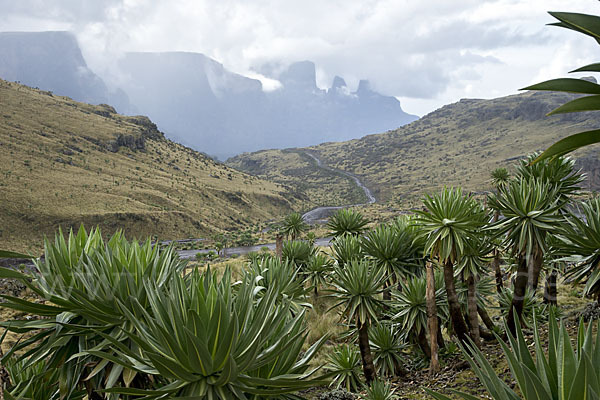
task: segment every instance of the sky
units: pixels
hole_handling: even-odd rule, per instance
[[[294,61],[311,60],[317,65],[317,84],[323,88],[329,87],[335,75],[343,76],[351,89],[355,89],[360,79],[368,79],[375,90],[399,98],[405,111],[421,116],[442,106],[466,98],[491,98],[517,93],[519,88],[542,80],[565,76],[569,70],[596,61],[597,45],[592,39],[565,29],[545,25],[554,21],[547,11],[562,11],[600,14],[600,3],[595,0],[374,0],[35,0],[0,0],[0,31],[25,31],[68,30],[76,35],[89,67],[108,81],[118,82],[114,66],[121,55],[128,51],[183,51],[200,52],[221,62],[229,70],[263,80],[265,90],[276,89],[277,83],[258,74],[265,65],[286,65]]]

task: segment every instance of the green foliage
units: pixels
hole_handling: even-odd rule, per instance
[[[387,271],[390,275],[395,274],[399,277],[405,276],[416,269],[419,265],[417,257],[417,250],[411,232],[407,229],[401,229],[395,226],[385,225],[381,225],[376,228],[368,232],[361,240],[361,245],[364,253],[376,263]]]
[[[492,185],[496,188],[500,188],[506,184],[509,180],[510,179],[510,175],[507,169],[503,167],[499,168],[495,168],[491,173],[491,177]]]
[[[478,202],[469,196],[463,196],[462,189],[444,188],[440,194],[426,195],[423,201],[427,211],[417,211],[418,215],[416,222],[421,225],[422,235],[426,237],[425,252],[433,258],[437,257],[442,261],[448,260],[454,262],[459,259],[464,252],[469,238],[476,231],[485,225],[485,211]]]
[[[513,180],[497,194],[492,194],[489,198],[489,206],[499,211],[505,218],[491,225],[490,229],[496,230],[496,236],[505,235],[504,243],[512,247],[517,254],[532,255],[534,246],[545,252],[547,248],[545,237],[548,232],[554,230],[565,220],[558,212],[564,204],[564,200],[560,200],[558,189],[549,183],[532,178],[528,180],[523,179]]]
[[[376,322],[383,306],[383,301],[377,296],[383,292],[383,284],[388,279],[384,269],[376,265],[371,264],[364,260],[354,260],[343,266],[335,265],[331,280],[333,288],[331,295],[336,302],[332,308],[339,306],[343,306],[342,313],[347,319],[347,321],[352,322],[356,321],[358,325],[366,323]]]
[[[577,194],[580,189],[580,185],[583,181],[585,177],[580,170],[576,169],[575,160],[569,157],[558,156],[551,159],[546,159],[534,163],[534,160],[539,156],[535,153],[520,161],[516,170],[516,179],[520,178],[526,181],[535,180],[550,184],[551,190],[556,190],[556,192],[562,202],[567,202],[570,196]]]
[[[584,294],[589,295],[600,296],[600,268],[598,268],[600,261],[600,198],[595,198],[581,204],[583,215],[583,219],[572,213],[568,217],[568,223],[564,225],[559,238],[562,242],[559,252],[571,256],[570,261],[576,262],[576,265],[568,271],[568,280],[571,282],[585,282],[585,287]]]
[[[600,110],[600,85],[580,79],[563,78],[550,80],[524,88],[524,90],[544,90],[587,94],[587,96],[574,99],[552,111],[549,115],[564,113]],[[590,36],[600,43],[600,18],[596,16],[576,13],[556,12],[549,13],[559,21],[551,25],[562,27]],[[592,130],[569,136],[555,143],[542,153],[534,162],[537,162],[566,154],[581,147],[600,142],[600,130]],[[596,63],[579,68],[571,72],[581,72],[585,71],[600,72],[600,65]]]
[[[521,329],[517,327],[516,338],[509,334],[509,345],[499,339],[512,374],[517,383],[521,396],[509,387],[496,373],[484,354],[473,345],[462,349],[466,359],[493,400],[540,400],[597,399],[600,392],[600,371],[597,367],[600,362],[600,329],[594,334],[591,323],[586,328],[581,320],[575,344],[572,343],[564,323],[557,323],[555,316],[551,313],[548,326],[548,349],[544,351],[540,337],[540,329],[536,322],[534,326],[534,355],[525,339]],[[438,400],[448,400],[449,397],[425,390]],[[473,396],[454,391],[462,398],[472,400]]]
[[[233,290],[228,270],[220,280],[210,271],[201,275],[196,270],[186,277],[177,276],[167,290],[150,290],[150,308],[146,310],[136,302],[128,317],[137,330],[130,335],[141,351],[123,348],[119,360],[125,368],[167,379],[165,383],[145,392],[148,398],[179,397],[202,397],[220,399],[245,399],[247,394],[266,396],[295,391],[316,384],[308,378],[314,373],[308,369],[308,362],[323,343],[323,338],[310,347],[300,360],[300,355],[306,335],[302,311],[291,318],[290,302],[278,301],[279,295],[275,287],[260,290],[252,276],[248,276]],[[115,393],[130,394],[132,390],[122,389],[109,390]],[[100,352],[90,351],[100,357],[111,357]]]
[[[388,377],[396,375],[399,370],[406,362],[405,357],[407,357],[406,352],[409,347],[403,338],[399,330],[391,324],[380,323],[369,328],[369,336],[370,344],[373,351],[374,364],[379,376],[386,376]]]
[[[535,297],[535,293],[527,288],[525,294],[523,308],[523,312],[521,317],[524,324],[530,328],[533,324],[535,314],[539,317],[543,316],[545,308],[543,304]],[[501,293],[498,294],[498,302],[502,317],[507,317],[512,306],[513,292],[511,288],[504,288]]]
[[[342,387],[349,392],[356,392],[362,387],[361,380],[361,359],[359,350],[355,345],[347,344],[342,344],[335,347],[328,357],[328,362],[324,368],[334,375],[333,376],[330,386],[336,389]]]
[[[38,271],[31,277],[10,269],[0,269],[0,277],[20,279],[35,293],[47,300],[46,305],[7,296],[1,306],[23,311],[42,318],[29,320],[3,321],[0,325],[15,333],[30,333],[28,339],[16,344],[1,361],[16,370],[14,385],[7,389],[10,395],[20,398],[62,399],[95,398],[103,391],[111,399],[144,396],[149,399],[191,396],[226,399],[289,394],[325,381],[315,378],[308,364],[325,339],[319,340],[307,350],[303,351],[306,334],[303,309],[292,303],[295,291],[290,283],[293,269],[289,264],[266,264],[260,276],[246,274],[241,282],[233,284],[228,269],[219,280],[210,270],[202,274],[195,270],[182,277],[183,264],[170,247],[163,251],[148,241],[141,245],[127,240],[118,232],[106,244],[97,229],[88,235],[82,227],[77,235],[70,234],[68,239],[58,233],[54,242],[46,241],[46,258],[36,262]]]
[[[333,261],[327,254],[319,253],[310,258],[308,263],[305,268],[305,273],[306,278],[310,283],[310,288],[317,291],[319,287],[323,287],[327,284],[327,280],[333,269]]]
[[[286,216],[284,219],[282,227],[282,233],[293,240],[294,240],[307,230],[308,230],[308,225],[304,221],[302,217],[299,213],[294,212]]]
[[[2,250],[0,250],[0,258],[34,258],[34,257],[20,253]]]
[[[392,292],[392,310],[393,314],[392,319],[394,322],[398,323],[402,330],[409,333],[410,337],[414,340],[419,333],[427,331],[426,283],[426,278],[424,277],[412,277],[400,282],[400,290]],[[447,321],[449,313],[442,273],[435,273],[435,294],[437,311],[438,315],[442,321]]]
[[[366,388],[366,395],[360,397],[363,399],[366,400],[393,400],[397,398],[394,394],[394,390],[390,382],[383,381],[376,378],[371,384],[371,386]]]
[[[335,238],[332,243],[332,248],[334,257],[340,266],[344,266],[354,260],[362,259],[364,254],[360,239],[358,237],[350,235],[343,235]]]
[[[336,237],[344,235],[358,235],[366,230],[366,226],[369,222],[360,212],[350,209],[340,209],[330,217],[326,227],[331,230],[331,234]]]
[[[120,382],[128,384],[136,375],[109,360],[102,362],[87,350],[93,349],[115,355],[112,341],[125,348],[136,348],[135,343],[127,336],[135,329],[126,316],[136,303],[147,307],[149,303],[146,282],[153,281],[159,291],[171,283],[172,278],[182,272],[185,264],[177,258],[172,248],[162,251],[148,240],[141,247],[136,241],[128,242],[121,233],[116,233],[106,244],[97,228],[88,234],[82,226],[76,236],[71,232],[67,239],[61,232],[56,235],[54,242],[45,241],[45,258],[35,261],[37,271],[32,277],[10,270],[0,269],[0,276],[20,279],[35,293],[51,304],[40,304],[5,295],[6,302],[2,306],[48,318],[29,321],[25,320],[4,322],[0,324],[15,333],[32,332],[33,337],[16,345],[12,351],[25,353],[16,360],[20,361],[26,359],[33,364],[44,359],[44,373],[49,374],[56,369],[61,377],[60,396],[70,396],[78,391],[84,378],[89,379],[92,386],[110,388]]]
[[[282,261],[277,257],[270,256],[256,261],[249,264],[246,274],[249,276],[262,287],[274,290],[277,295],[278,302],[290,302],[293,307],[297,312],[301,311],[303,307],[310,307],[310,303],[307,302],[307,288],[305,288],[303,275],[293,262],[286,259]]]
[[[287,260],[297,266],[298,269],[304,270],[306,266],[309,262],[310,258],[315,254],[316,250],[309,242],[303,241],[293,240],[291,241],[284,241],[282,249],[282,258]]]

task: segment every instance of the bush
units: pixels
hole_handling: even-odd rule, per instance
[[[277,286],[261,287],[253,275],[245,276],[240,283],[232,284],[230,271],[226,270],[220,280],[209,270],[203,274],[195,270],[182,277],[184,265],[171,247],[163,250],[147,241],[142,245],[128,241],[118,232],[105,244],[99,231],[94,229],[89,234],[82,228],[76,236],[71,233],[67,239],[60,232],[53,243],[46,241],[45,261],[36,261],[38,271],[31,276],[10,269],[0,268],[0,278],[19,279],[35,293],[46,300],[46,305],[7,296],[1,306],[25,312],[43,318],[0,322],[0,326],[16,333],[30,333],[27,339],[14,346],[1,361],[14,372],[12,385],[6,391],[13,397],[51,400],[107,397],[112,400],[143,396],[148,399],[180,397],[227,399],[245,399],[249,396],[282,395],[327,382],[314,376],[308,364],[325,339],[320,340],[303,352],[306,335],[303,310],[292,309],[292,303],[282,297]]]
[[[328,359],[328,363],[325,367],[326,370],[334,374],[333,378],[330,385],[337,390],[341,387],[345,388],[348,392],[355,392],[359,390],[361,386],[361,358],[359,350],[356,346],[348,344],[343,344],[334,348]]]
[[[544,352],[536,317],[534,320],[534,349],[530,349],[518,324],[516,328],[516,338],[508,333],[509,344],[500,341],[512,374],[519,388],[520,396],[498,376],[484,354],[472,344],[462,349],[466,359],[493,399],[498,400],[509,400],[522,398],[526,400],[559,399],[597,399],[600,392],[600,371],[597,367],[600,363],[600,331],[593,332],[592,323],[585,327],[581,320],[575,344],[573,345],[564,323],[558,323],[553,311],[551,310],[548,327],[548,350]],[[449,400],[449,397],[424,389],[437,400]],[[473,396],[454,391],[464,399],[473,399]]]

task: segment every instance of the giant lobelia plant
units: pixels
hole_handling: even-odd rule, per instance
[[[592,322],[586,328],[581,320],[574,345],[563,322],[559,324],[552,310],[551,310],[548,327],[548,349],[544,351],[536,318],[534,318],[534,353],[533,355],[520,327],[516,328],[516,336],[508,335],[509,343],[507,344],[498,337],[512,374],[519,388],[519,394],[508,386],[504,380],[499,377],[483,353],[473,345],[461,346],[466,359],[493,400],[589,400],[599,400],[600,386],[600,371],[597,367],[600,363],[600,330],[593,331]],[[432,397],[440,400],[450,400],[447,396],[425,389]],[[472,400],[476,397],[456,391],[452,391],[463,399]]]
[[[171,279],[182,272],[185,264],[180,261],[172,248],[162,250],[148,241],[141,245],[136,241],[128,242],[121,233],[117,233],[106,243],[98,229],[92,229],[89,234],[82,226],[76,235],[71,232],[66,238],[60,231],[53,242],[45,239],[45,257],[34,261],[37,270],[30,275],[8,269],[0,268],[0,277],[21,280],[31,291],[44,300],[43,304],[6,295],[1,296],[6,300],[0,306],[24,312],[44,319],[4,321],[0,325],[15,333],[30,333],[30,337],[14,346],[3,358],[14,357],[16,362],[25,361],[29,364],[42,363],[39,374],[29,376],[32,384],[43,377],[56,376],[58,389],[53,398],[68,398],[84,387],[90,399],[100,398],[96,388],[110,388],[116,385],[136,385],[139,378],[136,371],[126,368],[107,359],[100,359],[86,351],[90,350],[103,351],[114,356],[114,342],[133,351],[138,347],[128,336],[135,329],[125,316],[134,303],[147,307],[149,303],[146,281],[152,281],[160,291],[170,283]]]

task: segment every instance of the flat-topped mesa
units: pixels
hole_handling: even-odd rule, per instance
[[[316,80],[316,68],[314,63],[310,61],[299,61],[291,64],[288,69],[280,74],[279,79],[286,89],[296,89],[313,90],[317,89]]]

